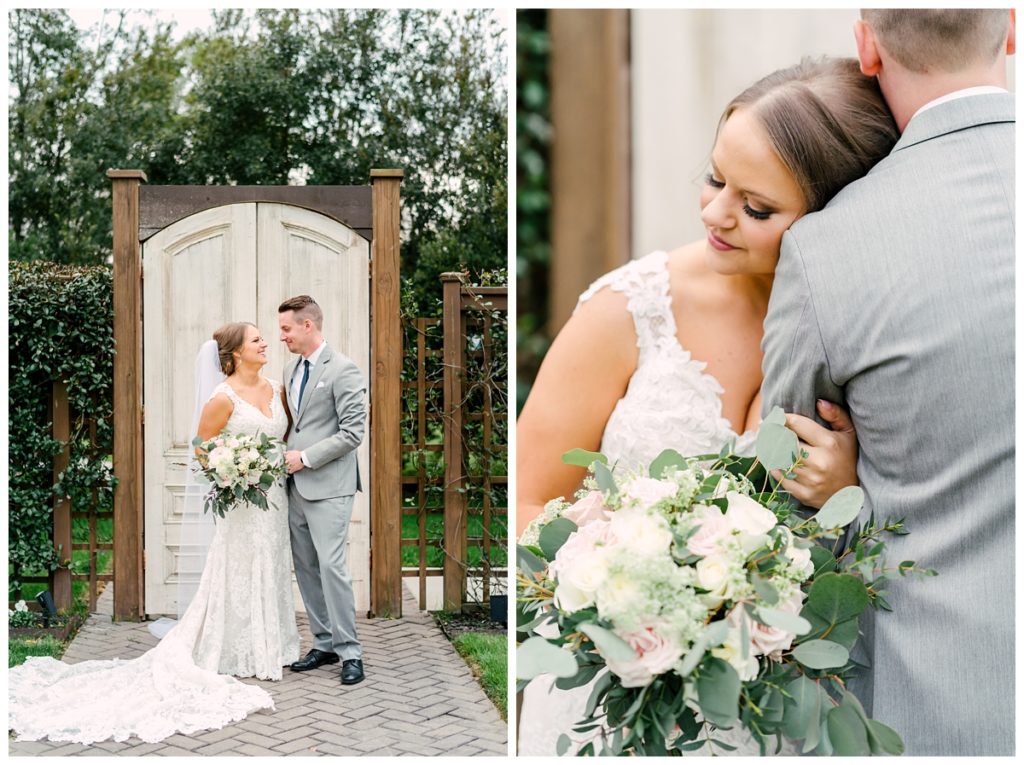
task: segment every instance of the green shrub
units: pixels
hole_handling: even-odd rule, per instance
[[[69,493],[74,507],[83,509],[92,503],[94,489],[99,510],[111,509],[114,483],[109,459],[112,449],[113,318],[111,269],[106,266],[61,266],[43,262],[9,263],[9,562],[25,573],[42,574],[68,562],[70,550],[58,555],[52,548],[52,507],[55,491]],[[56,380],[66,381],[71,414],[70,465],[55,487],[53,473],[53,458],[64,445],[53,439],[50,406],[52,383]],[[90,437],[88,419],[96,420],[95,440]],[[13,591],[21,584],[14,576],[8,584]]]

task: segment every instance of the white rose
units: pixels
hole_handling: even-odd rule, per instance
[[[562,517],[570,519],[579,529],[596,520],[606,521],[610,518],[611,512],[604,504],[604,499],[601,492],[591,491],[584,497],[562,512]]]
[[[15,605],[15,611],[22,612],[27,612],[29,609],[25,601],[23,600],[18,600]]]
[[[593,552],[599,546],[606,546],[614,543],[616,539],[610,528],[609,521],[594,521],[579,529],[571,535],[557,552],[555,558],[549,565],[549,574],[557,578],[560,573],[566,569],[576,557]]]
[[[621,572],[613,576],[607,577],[595,595],[599,609],[602,614],[614,614],[621,613],[631,608],[637,601],[641,594],[640,586],[635,579],[628,573]]]
[[[719,543],[730,535],[731,527],[719,508],[713,505],[696,505],[693,509],[700,521],[700,526],[698,530],[687,542],[687,548],[692,555],[707,556],[716,553],[719,549]]]
[[[707,594],[701,596],[702,602],[709,608],[716,608],[731,595],[730,568],[725,557],[721,555],[715,555],[703,558],[695,564],[697,584],[701,589],[708,590]]]
[[[660,633],[656,627],[647,627],[638,631],[619,635],[636,651],[636,658],[625,661],[617,661],[606,657],[606,662],[610,670],[619,677],[623,687],[642,687],[651,683],[654,677],[670,670],[678,662],[682,655],[682,649],[672,638]]]
[[[815,567],[811,557],[811,551],[809,548],[805,549],[797,547],[792,544],[786,548],[785,553],[786,557],[802,572],[805,578],[813,573]]]
[[[772,512],[749,497],[737,492],[728,492],[726,496],[728,501],[728,507],[725,517],[734,530],[738,531],[741,546],[745,554],[749,554],[768,541],[767,533],[777,525],[777,518]]]
[[[602,585],[607,577],[608,569],[606,557],[601,550],[595,550],[581,554],[574,558],[570,564],[563,570],[558,580],[559,584],[566,581],[581,591],[592,594]]]
[[[675,496],[678,490],[678,486],[674,482],[659,480],[647,477],[636,477],[626,482],[621,490],[625,503],[629,504],[630,499],[639,508],[646,509],[667,498]]]
[[[610,523],[612,532],[622,545],[639,555],[657,555],[667,553],[673,540],[672,534],[665,519],[660,516],[634,510],[622,510],[613,514]]]
[[[592,592],[585,592],[575,587],[569,582],[559,582],[555,590],[554,601],[555,606],[566,613],[573,613],[594,604],[594,596]]]

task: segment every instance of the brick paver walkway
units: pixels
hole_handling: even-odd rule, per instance
[[[266,688],[273,695],[276,711],[261,711],[220,730],[174,736],[157,744],[148,744],[134,738],[122,743],[102,742],[86,747],[77,744],[9,741],[10,756],[93,755],[289,755],[304,756],[379,755],[507,755],[507,726],[474,679],[470,670],[426,612],[419,611],[415,600],[406,593],[402,620],[358,619],[357,630],[364,649],[366,680],[355,686],[340,686],[338,664],[303,673],[285,672],[281,682],[243,680]],[[112,598],[108,587],[96,610],[71,644],[63,660],[73,663],[89,659],[134,658],[157,643],[144,624],[114,624],[110,618]],[[299,631],[303,637],[302,656],[312,646],[305,614],[299,613]]]

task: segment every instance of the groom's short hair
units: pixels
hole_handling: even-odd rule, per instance
[[[314,323],[318,330],[322,330],[323,320],[323,313],[319,306],[311,296],[305,295],[302,295],[290,298],[282,303],[279,307],[278,312],[283,313],[289,311],[293,311],[296,318],[300,321],[308,319]]]
[[[1006,40],[1009,22],[1009,9],[863,9],[861,13],[862,19],[870,25],[882,47],[901,65],[911,71],[923,73],[935,70],[949,73],[961,71],[978,63],[990,64],[995,61]]]

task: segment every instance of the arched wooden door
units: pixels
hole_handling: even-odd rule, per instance
[[[243,320],[255,322],[269,343],[266,377],[280,380],[289,354],[277,331],[277,307],[283,299],[300,294],[314,295],[324,312],[324,336],[329,344],[354,360],[368,378],[370,370],[369,309],[369,242],[353,230],[324,215],[306,209],[278,203],[248,202],[207,209],[171,224],[143,243],[143,339],[145,592],[147,614],[175,614],[178,578],[182,559],[196,553],[181,544],[181,514],[190,425],[194,402],[193,378],[195,353],[216,328],[229,321]],[[349,557],[358,612],[369,609],[369,494],[357,494],[349,536]],[[369,475],[369,435],[358,450],[362,474]]]

